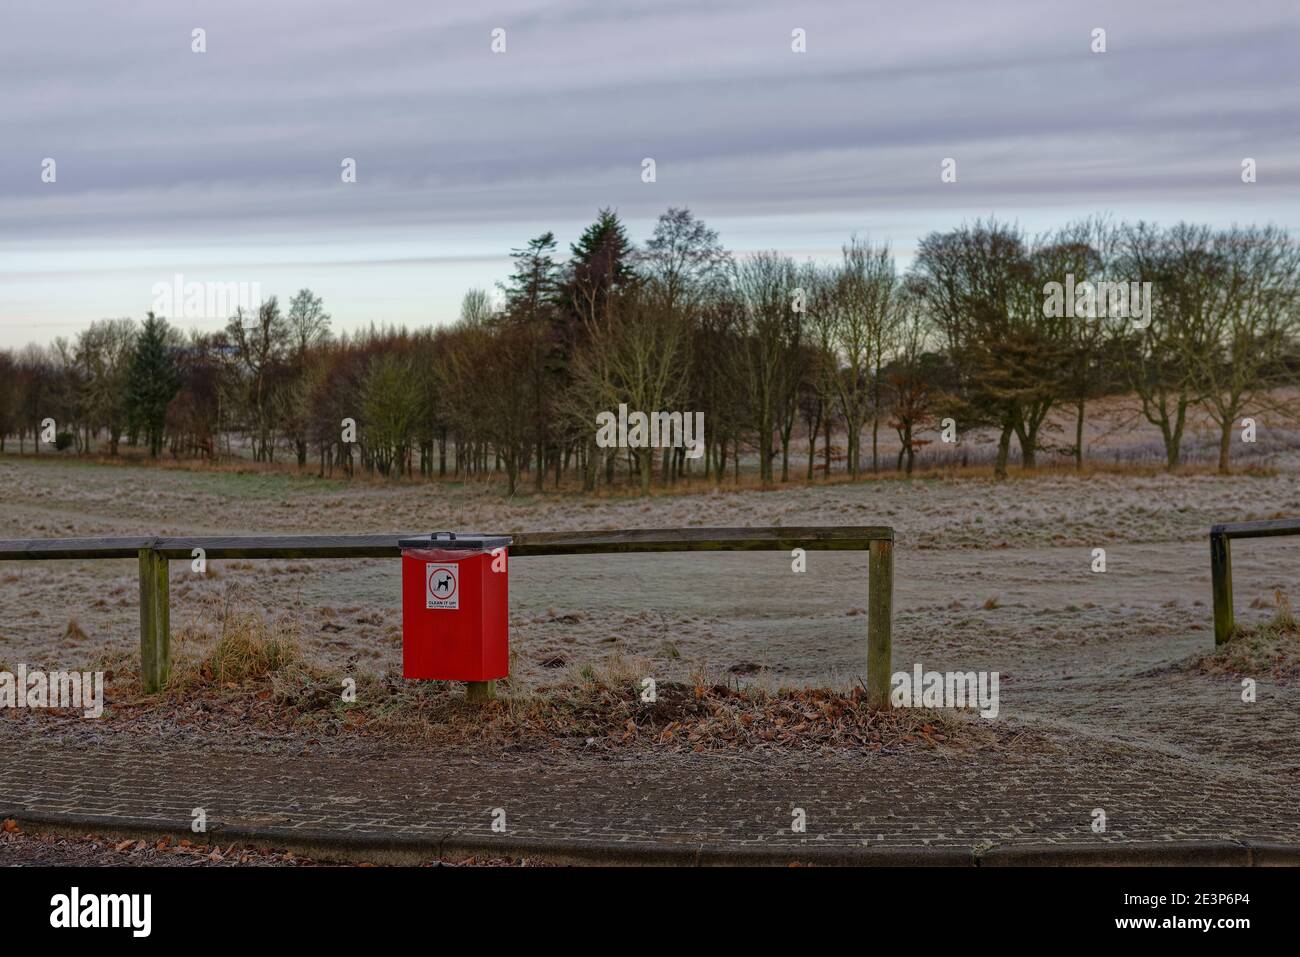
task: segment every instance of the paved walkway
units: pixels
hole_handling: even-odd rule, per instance
[[[1192,860],[1235,863],[1300,862],[1300,807],[1294,777],[1210,770],[1169,755],[1081,738],[1067,739],[1057,753],[1013,746],[1008,752],[831,757],[797,754],[680,755],[642,750],[604,754],[565,750],[479,755],[378,750],[379,756],[323,750],[271,754],[234,744],[196,750],[167,737],[131,734],[92,744],[64,738],[33,725],[0,721],[0,816],[77,830],[189,834],[193,808],[205,808],[212,842],[240,840],[293,847],[316,856],[408,861],[469,854],[536,854],[558,860],[775,861],[797,860],[940,863],[998,863],[1044,855],[1054,859],[1149,859],[1155,846],[1169,861],[1199,843]],[[807,833],[791,832],[795,807],[806,812]],[[1096,807],[1107,813],[1106,833],[1091,830]],[[505,834],[493,831],[493,811],[505,810]]]

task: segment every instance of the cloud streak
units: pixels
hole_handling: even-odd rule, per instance
[[[644,225],[669,204],[688,204],[743,249],[775,247],[800,255],[834,250],[831,230],[846,227],[896,239],[902,251],[922,232],[990,212],[1035,224],[1088,208],[1120,215],[1294,222],[1300,190],[1300,21],[1290,0],[1228,5],[1215,2],[936,2],[886,9],[849,2],[773,3],[489,3],[460,8],[401,1],[374,8],[336,0],[177,4],[145,0],[123,7],[81,2],[7,8],[0,43],[7,87],[0,104],[0,345],[43,336],[39,325],[143,311],[148,287],[186,262],[244,272],[252,261],[264,286],[287,295],[314,274],[327,301],[384,301],[385,317],[331,309],[344,324],[378,318],[419,323],[449,318],[465,285],[503,276],[506,252],[543,227],[569,241],[603,204]],[[1260,161],[1259,183],[1244,188],[1236,174],[1245,155]],[[939,184],[939,160],[957,158],[958,184]],[[339,182],[341,158],[357,158],[359,183]],[[368,263],[374,274],[360,285],[358,267],[331,273],[330,262]],[[640,182],[640,162],[649,155],[658,163],[658,183]],[[190,53],[190,30],[207,29],[208,53]],[[1107,29],[1108,53],[1089,52],[1092,28]],[[507,53],[489,52],[492,28],[507,29]],[[40,183],[40,162],[57,159],[58,183]],[[790,52],[790,30],[807,30],[808,53]],[[420,279],[410,263],[442,264]],[[56,273],[66,281],[52,296],[46,281]]]

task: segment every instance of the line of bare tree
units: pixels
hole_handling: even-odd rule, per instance
[[[1168,469],[1178,467],[1190,412],[1201,409],[1220,429],[1219,470],[1229,472],[1232,433],[1245,414],[1295,414],[1282,405],[1300,382],[1300,247],[1282,228],[1131,225],[1091,218],[1033,238],[1005,222],[981,221],[924,237],[909,271],[899,272],[889,246],[852,237],[836,263],[800,263],[773,251],[737,258],[722,247],[717,233],[684,209],[669,209],[637,248],[614,212],[604,209],[562,260],[550,232],[513,251],[514,270],[497,297],[478,289],[466,293],[458,322],[430,329],[376,328],[335,336],[320,297],[302,289],[284,311],[275,297],[233,315],[220,333],[184,335],[162,317],[96,321],[72,340],[0,353],[0,439],[40,453],[53,423],[56,448],[118,455],[123,441],[157,455],[221,457],[241,438],[255,460],[270,462],[283,451],[322,474],[368,472],[393,477],[503,474],[511,494],[528,478],[536,489],[576,476],[586,491],[627,478],[644,492],[655,482],[739,480],[743,458],[756,457],[763,484],[791,480],[792,449],[802,445],[809,480],[841,468],[852,477],[882,469],[881,428],[894,431],[900,447],[892,467],[911,472],[918,453],[950,418],[962,433],[987,428],[998,434],[994,472],[1006,476],[1014,438],[1023,467],[1034,468],[1041,453],[1068,454],[1083,467],[1088,403],[1108,394],[1127,393],[1162,436]],[[595,415],[622,404],[639,411],[701,411],[706,422],[704,455],[693,461],[683,448],[599,448]],[[1047,289],[1068,280],[1079,296],[1070,309],[1052,308]],[[1073,436],[1052,433],[1051,412],[1073,410]],[[1115,296],[1149,283],[1149,302]]]

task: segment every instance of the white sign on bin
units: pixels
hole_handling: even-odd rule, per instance
[[[458,563],[426,563],[426,609],[459,609],[459,590]]]

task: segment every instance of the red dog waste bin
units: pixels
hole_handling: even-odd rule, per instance
[[[509,536],[440,532],[428,536],[398,540],[402,550],[403,672],[405,678],[483,682],[508,676],[508,577],[506,548],[513,542]]]

